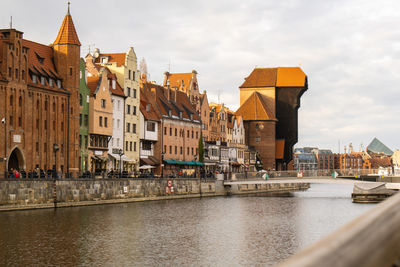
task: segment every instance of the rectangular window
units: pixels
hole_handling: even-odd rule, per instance
[[[200,138],[198,136],[198,132],[196,130],[196,139]]]
[[[133,89],[133,98],[136,98],[137,92],[137,90],[135,89]]]
[[[39,152],[39,144],[40,143],[36,142],[36,152]]]
[[[177,128],[175,128],[175,136],[177,136]]]
[[[182,156],[183,152],[183,147],[181,145],[180,149],[180,153]]]
[[[133,123],[132,126],[132,132],[135,133],[136,133],[136,124]]]
[[[130,151],[132,151],[132,142],[130,142]]]
[[[126,126],[126,132],[130,132],[130,123],[127,123]]]
[[[129,142],[127,140],[126,142],[126,146],[125,150],[128,151],[129,146]]]
[[[191,134],[192,132],[192,140],[194,137],[194,131],[192,130]]]
[[[131,94],[131,90],[130,87],[127,87],[126,92],[126,93],[129,98]]]
[[[168,135],[172,136],[172,128],[170,126],[170,134]]]
[[[70,67],[70,76],[74,75],[73,74],[73,69],[74,68]]]
[[[131,70],[128,70],[128,78],[130,81],[131,77]]]
[[[164,145],[164,151],[162,152],[166,153],[167,147],[168,146]]]
[[[106,116],[104,119],[104,124],[107,129],[108,126],[108,119]]]
[[[169,153],[172,154],[172,146],[169,146]]]
[[[189,155],[190,151],[188,146],[187,149],[187,155]]]
[[[48,130],[47,129],[47,120],[44,120],[44,129]]]
[[[155,123],[153,122],[149,122],[148,120],[147,125],[147,131],[155,132]]]
[[[99,126],[102,127],[103,125],[103,118],[101,115],[99,118]]]
[[[177,154],[177,146],[175,146],[175,154]]]
[[[88,126],[88,116],[86,113],[84,116],[84,126]]]
[[[167,135],[167,127],[164,127],[164,135]]]
[[[193,156],[194,154],[194,148],[192,146],[191,150]]]
[[[137,111],[136,113],[136,106],[133,106],[133,115],[136,115]]]
[[[134,142],[134,150],[136,153],[136,142]]]
[[[132,74],[132,80],[135,81],[135,71],[133,71]]]
[[[132,106],[128,105],[127,106],[127,112],[126,110],[127,114],[130,114],[130,107]]]
[[[190,136],[190,132],[191,131],[187,130],[187,138],[191,137]]]
[[[102,108],[106,108],[106,100],[105,99],[101,99],[101,106]]]

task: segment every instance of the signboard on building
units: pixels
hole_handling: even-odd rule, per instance
[[[21,135],[19,135],[15,134],[14,136],[13,134],[13,142],[16,143],[21,143]]]
[[[103,151],[99,150],[95,150],[94,153],[96,156],[102,156],[103,155]]]

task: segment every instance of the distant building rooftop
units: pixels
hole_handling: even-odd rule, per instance
[[[393,151],[390,149],[379,140],[376,138],[374,138],[371,143],[367,146],[367,152],[370,153],[382,153],[389,156],[393,155]]]

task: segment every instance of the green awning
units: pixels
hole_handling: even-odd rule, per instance
[[[172,165],[177,164],[177,161],[175,160],[164,160],[165,163]]]

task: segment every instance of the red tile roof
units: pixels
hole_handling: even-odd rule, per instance
[[[190,82],[192,78],[193,73],[170,73],[168,77],[168,79],[170,83],[170,87],[172,88],[177,87],[175,88],[180,88],[183,82],[183,86],[184,86],[186,90],[190,85]],[[166,79],[165,77],[164,86],[166,86]]]
[[[197,113],[192,106],[188,97],[185,93],[181,91],[169,90],[159,85],[147,82],[142,83],[143,90],[149,91],[147,92],[152,92],[152,96],[155,100],[157,107],[156,109],[160,116],[164,115],[169,117],[169,111],[171,111],[171,115],[175,116],[179,118],[180,112],[182,112],[182,118],[186,119],[190,119],[190,115],[192,114],[192,119],[194,120],[201,121]],[[170,100],[168,100],[168,93],[170,93]],[[176,102],[175,99],[175,93],[176,95]]]
[[[108,62],[110,63],[114,62],[118,64],[116,65],[119,67],[125,65],[126,55],[126,53],[108,53],[106,54],[102,53],[95,59],[95,63],[101,63],[100,61],[101,57],[108,57]]]
[[[146,120],[148,120],[159,121],[161,117],[157,112],[154,106],[155,102],[151,101],[152,97],[150,92],[142,87],[141,89],[140,87],[140,110]],[[149,109],[146,109],[148,105]]]
[[[53,45],[67,44],[71,44],[81,46],[78,36],[76,32],[74,24],[72,18],[69,14],[69,13],[65,16],[58,34],[57,37],[54,42]]]
[[[306,76],[302,70],[298,67],[280,67],[276,68],[258,68],[254,69],[250,75],[246,78],[244,83],[239,87],[242,88],[270,87],[304,87],[306,84]]]
[[[99,85],[99,76],[91,76],[89,77],[88,75],[87,80],[87,85],[90,90],[90,96],[94,96],[94,92],[95,93],[97,88]]]
[[[116,75],[112,73],[111,72],[108,68],[106,68],[108,73],[107,75],[108,79],[110,82],[111,83],[109,87],[112,94],[117,95],[123,97],[125,97],[124,91],[118,82],[117,79]],[[116,85],[115,89],[112,88],[112,80],[115,80]]]

